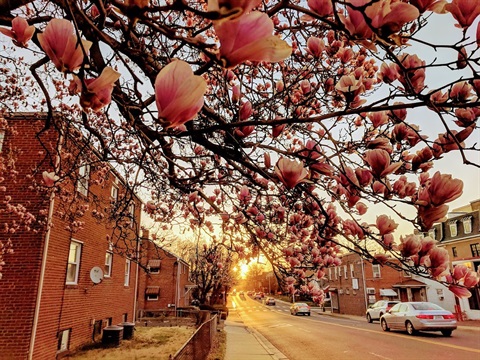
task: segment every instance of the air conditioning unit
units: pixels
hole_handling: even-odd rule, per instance
[[[366,291],[367,289],[367,294],[372,295],[376,294],[375,293],[375,288],[367,288]]]

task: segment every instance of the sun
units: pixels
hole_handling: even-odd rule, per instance
[[[249,268],[248,264],[244,263],[240,265],[240,275],[242,279],[245,279],[248,272]]]

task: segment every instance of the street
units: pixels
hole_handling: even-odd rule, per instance
[[[480,332],[471,330],[458,329],[454,331],[452,337],[443,337],[440,332],[422,333],[411,337],[404,332],[383,332],[378,321],[370,324],[365,320],[361,319],[342,318],[324,315],[312,311],[311,316],[294,316],[290,314],[288,303],[277,301],[275,306],[265,306],[262,301],[254,300],[247,295],[241,296],[231,296],[231,311],[235,311],[239,315],[246,325],[258,331],[291,360],[326,359],[382,359],[386,360],[445,359],[472,359],[480,356]]]

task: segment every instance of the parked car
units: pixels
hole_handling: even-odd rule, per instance
[[[291,315],[296,315],[294,316],[301,314],[310,316],[311,315],[310,310],[310,306],[309,306],[305,303],[293,303],[290,308],[290,311]]]
[[[371,323],[375,320],[380,320],[381,316],[387,312],[389,310],[395,305],[399,303],[399,301],[381,300],[375,303],[368,308],[366,312],[366,318],[369,323]]]
[[[270,297],[268,299],[267,297],[265,304],[268,305],[276,305],[276,302],[274,298]]]
[[[256,300],[261,300],[262,298],[262,294],[258,292],[254,294],[253,298]]]
[[[445,336],[451,336],[453,330],[457,329],[457,323],[454,314],[433,303],[427,302],[402,302],[394,306],[380,318],[381,326],[384,331],[395,330],[406,330],[409,335],[414,335],[419,331],[440,331]]]

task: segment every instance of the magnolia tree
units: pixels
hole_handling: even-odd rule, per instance
[[[145,195],[145,211],[166,230],[178,223],[227,235],[221,245],[247,258],[264,254],[292,291],[303,289],[320,302],[324,294],[315,281],[323,277],[327,267],[338,265],[342,246],[380,264],[398,264],[419,275],[444,281],[458,296],[469,296],[468,288],[478,284],[478,275],[459,265],[450,273],[447,252],[432,239],[421,235],[446,216],[449,203],[462,195],[463,182],[435,169],[435,162],[453,151],[464,163],[478,168],[478,148],[472,139],[478,139],[480,27],[478,23],[480,3],[472,0],[313,0],[303,1],[220,0],[198,1],[189,0],[59,1],[0,0],[0,10],[4,47],[2,51],[1,96],[4,114],[20,111],[47,112],[46,128],[79,129],[101,156],[101,160],[125,170],[131,189]],[[429,39],[429,24],[438,19],[451,30],[452,43],[436,43]],[[66,169],[59,166],[49,169],[50,192],[61,188]],[[399,219],[412,223],[419,230],[415,234],[396,236]],[[371,225],[363,220],[381,204],[384,210]],[[8,122],[1,123],[5,133],[12,131]],[[4,253],[15,244],[3,244]],[[52,120],[60,113],[60,124]]]

